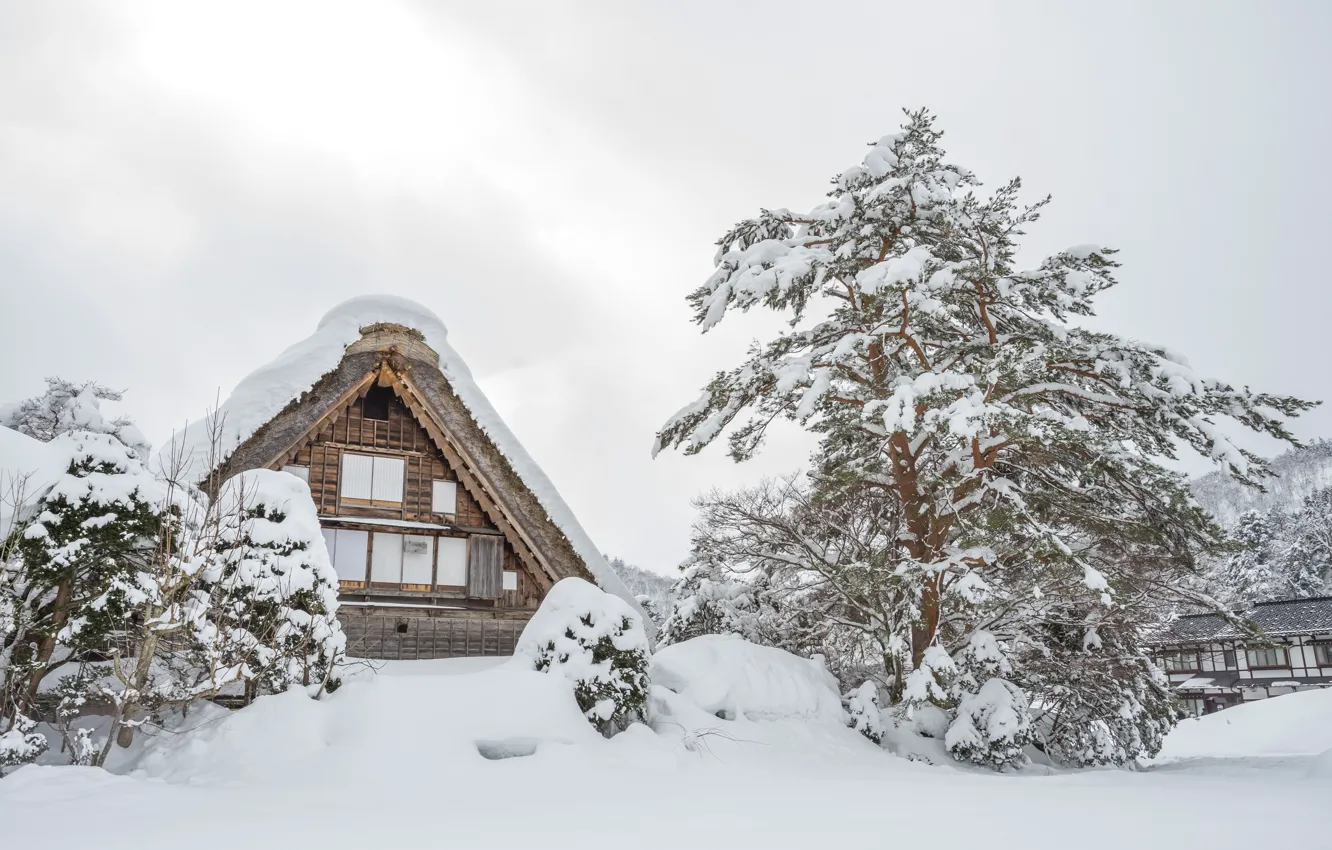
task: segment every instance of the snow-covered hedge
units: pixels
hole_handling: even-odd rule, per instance
[[[520,637],[514,655],[527,661],[537,671],[559,673],[573,681],[575,698],[588,720],[607,738],[643,719],[649,681],[648,674],[649,641],[639,613],[624,601],[579,578],[565,578],[553,587]]]
[[[977,692],[964,694],[960,699],[955,717],[944,738],[946,748],[956,759],[999,769],[1019,766],[1027,762],[1023,747],[1032,742],[1033,732],[1026,698],[1021,689],[1003,679],[993,678],[986,681]]]
[[[843,702],[849,717],[848,725],[876,744],[881,744],[884,736],[884,727],[879,702],[877,685],[871,681],[866,681],[859,687],[845,695]]]
[[[753,720],[769,720],[790,718],[824,720],[841,725],[845,719],[837,682],[820,661],[802,658],[779,649],[753,644],[736,635],[704,635],[662,648],[652,657],[649,672],[652,681],[689,699],[707,712],[729,719],[744,717]]]

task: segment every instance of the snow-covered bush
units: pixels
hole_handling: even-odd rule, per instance
[[[8,730],[0,734],[0,777],[4,776],[7,768],[13,768],[33,762],[48,749],[48,741],[43,735],[34,731],[37,723],[19,713],[8,722]]]
[[[530,663],[535,670],[563,675],[573,683],[575,699],[589,721],[608,738],[637,721],[643,721],[649,682],[648,673],[649,643],[640,615],[626,601],[606,593],[583,579],[570,577],[555,584],[519,638],[514,654]]]
[[[346,640],[337,619],[337,576],[331,565],[307,484],[293,475],[257,468],[228,479],[219,495],[216,555],[199,578],[209,594],[215,630],[209,633],[214,648],[223,655],[223,664],[244,665],[250,692],[279,693],[294,684],[332,690],[339,684],[333,672],[344,655]]]
[[[844,696],[843,703],[849,717],[849,726],[859,732],[875,744],[882,744],[884,729],[880,708],[878,704],[878,687],[874,682],[868,681]]]
[[[754,644],[734,635],[705,635],[661,648],[652,656],[649,671],[652,681],[688,699],[708,713],[728,719],[746,718],[751,720],[814,719],[844,726],[846,721],[836,680],[826,668],[821,658],[806,659],[776,648]]]
[[[944,738],[946,749],[957,759],[998,769],[1019,766],[1027,762],[1023,747],[1032,742],[1033,730],[1026,697],[1018,687],[1002,679],[992,678],[985,682],[976,693],[966,693],[960,699],[955,717]]]

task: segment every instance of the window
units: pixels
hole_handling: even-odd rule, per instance
[[[287,465],[282,468],[282,471],[295,476],[299,478],[308,485],[309,481],[310,470],[308,466],[291,465]]]
[[[1237,658],[1236,651],[1232,649],[1223,650],[1223,661],[1224,669],[1230,670],[1237,669]]]
[[[1321,642],[1313,645],[1315,659],[1318,666],[1323,667],[1332,667],[1332,642]]]
[[[1252,648],[1246,649],[1246,654],[1248,665],[1251,669],[1278,668],[1288,667],[1286,648],[1282,647],[1266,647],[1264,648]]]
[[[390,403],[396,395],[390,387],[373,386],[364,398],[362,408],[362,417],[368,420],[387,421],[389,417],[389,411]]]
[[[1164,657],[1165,667],[1168,672],[1195,672],[1200,670],[1199,662],[1197,653],[1193,651],[1168,652]]]
[[[467,577],[467,539],[458,537],[439,537],[438,542],[438,552],[437,585],[451,587],[465,587]]]
[[[437,480],[432,482],[432,512],[443,514],[457,514],[457,482]]]
[[[377,584],[401,584],[403,564],[403,535],[395,533],[374,532],[374,544],[371,551],[371,582]]]
[[[397,506],[402,504],[405,466],[404,460],[400,458],[343,453],[340,480],[340,495],[342,500],[354,504],[367,504],[373,506]]]
[[[404,590],[427,591],[431,588],[434,554],[434,538],[429,536],[407,535],[403,537],[402,585]]]
[[[341,587],[363,587],[366,581],[368,538],[367,532],[352,530],[323,528],[322,532]]]
[[[503,571],[503,582],[502,586],[504,591],[516,591],[518,588],[518,573],[515,571]]]

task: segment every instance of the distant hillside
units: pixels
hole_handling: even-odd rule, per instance
[[[1274,509],[1290,511],[1298,507],[1304,498],[1315,490],[1332,486],[1332,440],[1318,440],[1301,449],[1293,449],[1278,456],[1270,464],[1276,477],[1265,482],[1266,493],[1242,485],[1218,471],[1196,479],[1192,485],[1195,496],[1201,505],[1215,516],[1222,525],[1231,526],[1244,511],[1255,510],[1265,513]]]
[[[675,579],[626,563],[623,559],[606,557],[614,571],[635,596],[646,595],[655,607],[660,619],[671,613],[673,602],[672,588]]]

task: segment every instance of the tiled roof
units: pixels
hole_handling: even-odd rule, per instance
[[[1246,611],[1237,612],[1240,616],[1249,618],[1266,634],[1273,637],[1302,634],[1332,633],[1332,596],[1258,603]],[[1240,639],[1245,637],[1244,633],[1218,614],[1196,614],[1182,616],[1173,622],[1154,642],[1164,644]]]

